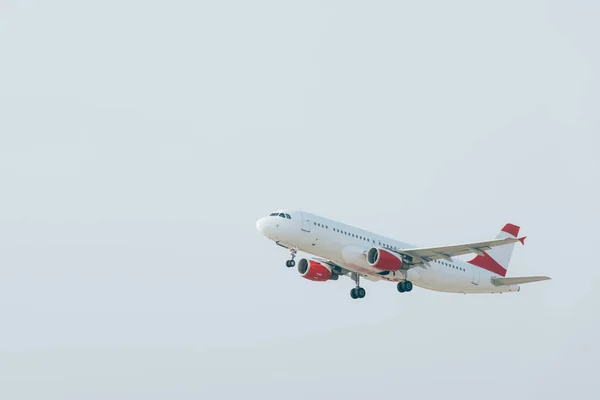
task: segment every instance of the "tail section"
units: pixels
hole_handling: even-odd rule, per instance
[[[542,281],[551,279],[550,277],[544,276],[531,276],[529,277],[524,277],[502,278],[492,278],[491,281],[494,286],[507,286],[524,284],[534,282]]]
[[[483,255],[478,255],[468,262],[473,265],[475,265],[504,277],[506,276],[507,271],[514,247],[515,243],[494,247],[489,250],[484,252]],[[496,239],[509,238],[517,238],[521,227],[508,223],[502,229],[496,237]],[[525,237],[519,239],[523,245],[524,243]]]

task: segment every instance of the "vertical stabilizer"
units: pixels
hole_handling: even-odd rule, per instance
[[[477,256],[468,262],[473,265],[477,266],[497,274],[503,277],[506,276],[507,271],[514,247],[515,243],[511,243],[506,245],[495,247],[487,251],[482,255]],[[509,238],[517,238],[521,227],[508,223],[502,229],[496,237],[496,239]],[[518,239],[524,244],[525,237]]]

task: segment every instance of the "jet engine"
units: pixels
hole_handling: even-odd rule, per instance
[[[297,270],[300,275],[304,278],[314,281],[319,281],[336,280],[338,277],[338,275],[332,273],[331,267],[318,261],[312,260],[305,258],[303,258],[298,261],[297,266]]]
[[[367,254],[367,261],[370,266],[379,270],[386,271],[396,271],[402,268],[403,263],[400,255],[378,247],[372,247]]]

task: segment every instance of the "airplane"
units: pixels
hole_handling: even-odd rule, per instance
[[[510,223],[506,224],[494,239],[462,244],[428,247],[418,247],[303,211],[281,209],[259,219],[256,223],[257,230],[278,245],[289,250],[291,257],[286,263],[287,268],[296,267],[300,276],[311,281],[321,282],[336,280],[342,275],[353,279],[356,285],[350,292],[352,299],[364,298],[367,292],[360,285],[360,280],[396,282],[397,290],[402,293],[412,292],[413,285],[434,291],[464,294],[518,292],[521,284],[552,279],[545,276],[515,277],[505,277],[515,244],[519,242],[524,245],[525,237],[519,237],[520,227]],[[295,261],[298,251],[313,255]],[[473,258],[467,261],[453,258],[473,253]]]

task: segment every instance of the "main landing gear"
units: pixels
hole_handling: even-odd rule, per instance
[[[360,287],[359,283],[360,281],[360,275],[356,273],[353,273],[352,276],[356,283],[356,287],[352,289],[351,288],[350,294],[352,298],[353,299],[364,298],[366,294],[366,292],[364,288]]]
[[[397,285],[397,290],[402,293],[411,291],[413,287],[413,284],[409,281],[399,281]]]
[[[286,266],[289,268],[293,268],[295,265],[294,257],[295,258],[297,251],[297,250],[292,248],[291,250],[290,248],[291,258],[291,259],[286,261]]]

